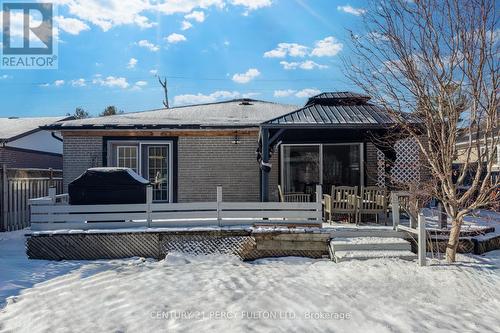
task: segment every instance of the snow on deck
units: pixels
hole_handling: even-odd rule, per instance
[[[162,261],[155,261],[138,258],[125,260],[71,261],[51,262],[27,259],[24,253],[23,231],[0,234],[0,307],[0,331],[33,332],[83,331],[92,332],[153,332],[157,331],[180,332],[190,331],[211,332],[276,331],[315,332],[319,331],[378,332],[496,331],[500,325],[500,301],[500,251],[489,252],[486,256],[459,255],[457,264],[447,265],[435,260],[429,267],[418,267],[415,263],[394,259],[376,259],[335,264],[329,261],[298,258],[282,258],[242,262],[232,257],[222,256],[193,256],[172,254]]]

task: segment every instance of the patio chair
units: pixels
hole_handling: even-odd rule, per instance
[[[310,202],[311,198],[311,194],[293,192],[285,193],[283,191],[281,185],[278,185],[279,196],[281,202]]]
[[[332,223],[334,214],[343,214],[348,216],[348,222],[352,224],[356,219],[358,186],[351,187],[347,186],[332,186],[331,193],[330,195],[326,194],[324,196],[324,209],[325,219],[330,223]]]
[[[361,194],[358,198],[358,205],[356,220],[357,226],[361,221],[361,215],[366,214],[375,215],[375,219],[377,224],[379,221],[379,214],[383,214],[384,225],[387,225],[387,201],[386,192],[385,188],[372,186],[366,187],[361,187]]]

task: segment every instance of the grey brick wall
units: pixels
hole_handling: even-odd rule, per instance
[[[257,137],[242,137],[239,145],[231,143],[233,137],[179,137],[178,144],[178,202],[209,201],[216,200],[216,188],[219,184],[223,186],[223,201],[259,201],[260,192],[259,177],[259,168],[256,158],[255,151],[257,147]]]
[[[257,145],[257,137],[242,137],[240,144],[236,145],[231,142],[233,137],[179,137],[178,142],[177,167],[177,181],[178,185],[177,202],[210,201],[216,199],[216,188],[219,183],[223,186],[223,200],[230,201],[259,201],[260,193],[260,186],[259,169],[256,159],[255,152]],[[67,191],[67,184],[84,172],[87,168],[101,166],[103,165],[102,157],[103,137],[92,137],[64,136],[64,186]],[[277,155],[273,159],[273,171],[270,177],[271,200],[277,198],[276,190],[278,170]]]
[[[368,186],[373,186],[377,185],[378,170],[377,169],[377,149],[374,144],[370,142],[366,142],[365,145],[366,152],[365,157],[365,184]]]
[[[87,169],[93,167],[99,167],[103,165],[102,157],[103,151],[103,141],[102,137],[64,136],[63,161],[63,169],[64,191],[67,191],[67,185]]]

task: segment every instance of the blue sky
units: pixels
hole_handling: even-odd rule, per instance
[[[154,75],[168,76],[170,105],[179,105],[245,97],[302,105],[309,95],[328,90],[358,90],[342,76],[341,56],[348,56],[348,44],[346,29],[355,29],[363,23],[360,15],[367,5],[361,1],[307,0],[58,0],[59,66],[58,70],[0,70],[0,116],[41,116],[62,115],[73,112],[76,107],[81,107],[95,115],[109,105],[115,105],[126,112],[138,111],[162,107],[163,92]]]

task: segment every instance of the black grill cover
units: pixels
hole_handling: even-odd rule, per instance
[[[137,174],[131,169],[127,168],[91,168],[77,178],[68,185],[69,203],[72,205],[112,204],[137,204],[146,202],[146,188],[149,182]]]

